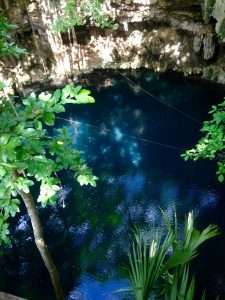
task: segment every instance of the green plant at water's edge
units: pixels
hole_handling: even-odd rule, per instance
[[[63,10],[63,14],[59,17],[53,25],[53,31],[58,32],[65,32],[75,27],[81,26],[87,24],[88,21],[92,23],[96,26],[102,28],[114,28],[114,23],[110,20],[108,16],[106,16],[102,10],[102,1],[98,0],[83,0],[79,1],[75,0],[68,0]]]
[[[218,177],[219,182],[223,182],[225,177],[225,99],[223,102],[217,105],[214,105],[209,113],[211,117],[210,121],[205,121],[201,130],[204,135],[198,142],[195,147],[191,149],[186,151],[182,156],[186,161],[190,159],[195,161],[201,159],[217,160],[217,171],[216,173]]]
[[[193,213],[189,213],[186,219],[183,235],[183,238],[179,238],[180,235],[176,226],[167,225],[167,234],[163,236],[153,234],[150,241],[139,231],[135,232],[131,248],[129,254],[129,276],[131,284],[131,288],[136,300],[158,299],[173,300],[190,300],[194,299],[195,285],[194,279],[190,277],[188,265],[191,260],[197,256],[198,247],[207,240],[220,234],[216,225],[210,225],[201,232],[194,228],[194,222]],[[204,300],[204,294],[202,298]]]
[[[12,30],[17,28],[17,26],[10,24],[5,17],[0,14],[0,58],[10,56],[18,57],[21,55],[26,53],[25,49],[23,49],[17,46],[12,40],[11,32]]]
[[[9,224],[10,218],[15,216],[19,211],[21,199],[26,207],[26,209],[31,221],[35,242],[45,265],[48,270],[55,292],[57,300],[63,300],[64,298],[58,272],[45,242],[41,223],[39,217],[37,207],[30,189],[34,185],[41,186],[37,200],[44,207],[49,204],[55,204],[57,199],[57,192],[61,189],[61,185],[58,173],[63,170],[72,171],[75,179],[82,185],[90,185],[95,187],[97,178],[83,160],[79,151],[75,149],[67,129],[63,128],[57,129],[57,134],[53,136],[49,136],[47,127],[55,125],[56,115],[65,111],[65,104],[75,104],[94,103],[94,99],[90,94],[89,90],[84,89],[80,86],[67,85],[62,90],[58,89],[52,93],[41,93],[37,95],[33,93],[26,97],[22,98],[22,102],[14,103],[13,97],[7,94],[7,87],[1,84],[0,125],[0,245],[4,245],[9,243]]]

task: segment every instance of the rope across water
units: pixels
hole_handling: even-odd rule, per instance
[[[126,134],[122,133],[122,135],[132,139],[138,140],[145,143],[148,143],[160,146],[166,148],[172,149],[178,151],[185,151],[185,148],[183,148],[167,144],[156,141],[148,138],[142,137],[138,137],[134,135]],[[68,119],[61,117],[57,117],[57,119],[65,121],[71,124],[83,124],[90,127],[97,129],[99,131],[101,130],[101,126],[99,126],[92,124],[75,120]],[[104,128],[104,131],[110,133],[110,134],[114,134],[113,130],[112,129]]]
[[[164,105],[182,115],[186,118],[192,121],[196,124],[201,124],[201,122],[192,116],[185,112],[168,103],[163,102],[159,97],[157,97],[147,90],[139,85],[140,90],[141,90],[146,94],[156,101]],[[139,137],[135,135],[126,134],[122,133],[122,135],[132,139],[138,140],[145,143],[148,143],[163,147],[165,148],[183,152],[184,151],[188,148],[188,146],[183,148],[168,144],[167,144],[144,137]],[[72,124],[72,123],[77,124],[83,124],[90,127],[100,130],[102,128],[101,127],[97,125],[84,122],[77,121],[61,117],[57,117],[57,119],[60,119],[69,123]],[[125,75],[120,72],[118,72],[118,73],[135,87],[136,83]],[[113,130],[112,129],[104,128],[104,131],[113,134]]]
[[[146,94],[156,101],[166,106],[182,115],[192,121],[198,124],[201,124],[201,122],[189,114],[183,111],[168,103],[166,103],[163,101],[158,97],[157,97],[148,91],[144,88],[139,85],[140,90],[141,90]],[[129,78],[125,75],[119,72],[118,72],[120,75],[135,86],[136,84],[133,80]]]

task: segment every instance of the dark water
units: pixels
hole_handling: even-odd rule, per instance
[[[124,299],[119,290],[128,286],[124,270],[132,227],[136,225],[148,228],[153,224],[160,227],[162,223],[159,207],[172,217],[174,207],[176,207],[181,225],[185,214],[192,209],[195,213],[200,228],[210,223],[216,223],[225,231],[224,186],[218,183],[215,177],[215,164],[211,162],[185,162],[179,157],[183,150],[192,146],[198,140],[201,121],[207,118],[207,113],[211,105],[221,100],[225,94],[225,88],[207,83],[185,79],[175,75],[164,75],[159,78],[152,74],[142,72],[136,78],[128,76],[137,83],[132,83],[119,75],[113,79],[113,86],[104,88],[98,91],[93,89],[97,104],[68,107],[68,113],[62,116],[70,121],[58,120],[57,126],[69,127],[75,146],[83,151],[85,157],[99,179],[97,189],[88,187],[82,188],[73,182],[71,174],[61,174],[65,191],[60,194],[58,206],[47,209],[39,209],[44,224],[46,237],[51,248],[52,253],[60,271],[64,288],[70,300],[113,300]],[[0,289],[32,300],[41,299],[50,300],[54,298],[46,271],[34,246],[32,234],[26,214],[22,212],[12,225],[13,239],[12,247],[6,250],[0,258]],[[221,236],[207,243],[201,250],[201,256],[195,260],[193,268],[198,282],[199,290],[206,287],[208,291],[208,299],[214,299],[218,293],[225,299],[225,238],[223,233]],[[140,86],[150,92],[152,97],[141,90]]]

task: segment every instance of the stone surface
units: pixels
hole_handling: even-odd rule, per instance
[[[209,60],[209,59],[213,58],[215,51],[215,46],[214,37],[212,33],[210,34],[208,34],[204,37],[203,42],[203,50],[204,56],[203,56],[205,60]]]
[[[201,14],[201,6],[200,1],[192,0],[108,0],[104,1],[104,10],[118,25],[116,30],[108,29],[103,30],[92,26],[75,29],[75,37],[71,38],[66,33],[61,36],[53,33],[52,26],[57,17],[57,9],[54,5],[54,1],[44,0],[32,1],[26,9],[22,7],[14,0],[10,6],[13,13],[8,12],[11,22],[18,25],[19,39],[24,47],[28,48],[28,54],[21,62],[4,61],[4,64],[0,64],[0,80],[12,76],[16,81],[18,86],[32,84],[39,82],[57,83],[83,72],[90,72],[94,69],[129,69],[146,68],[161,72],[168,70],[178,71],[187,74],[201,74],[209,79],[225,83],[225,54],[223,42],[215,38],[215,31],[214,24],[205,24]]]
[[[214,8],[212,12],[212,16],[217,20],[216,26],[216,30],[217,34],[222,35],[225,41],[225,0],[216,0],[216,2]]]

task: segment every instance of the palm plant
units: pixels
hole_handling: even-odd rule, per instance
[[[157,299],[161,299],[162,297],[166,300],[191,300],[194,298],[195,286],[195,282],[194,278],[190,279],[188,263],[197,256],[199,246],[207,240],[220,234],[217,225],[210,225],[201,231],[194,228],[194,217],[192,212],[190,212],[185,220],[184,230],[181,238],[175,221],[175,226],[173,226],[165,219],[167,233],[163,238],[156,234],[149,244],[144,237],[140,230],[135,232],[131,248],[128,256],[129,258],[129,276],[132,288],[132,291],[136,300],[147,300],[156,295]],[[204,294],[201,299],[204,300]]]
[[[184,271],[182,274],[178,271],[180,270],[176,270],[175,274],[172,276],[172,280],[170,284],[170,288],[167,289],[165,293],[165,300],[175,300],[177,299],[190,300],[194,298],[195,281],[193,277],[190,282],[189,277],[189,268],[190,267],[186,266],[184,267]]]
[[[131,250],[129,254],[130,271],[129,271],[131,283],[133,288],[133,291],[137,300],[147,300],[157,281],[162,274],[163,267],[166,255],[174,237],[172,232],[168,233],[163,242],[161,242],[160,238],[156,236],[156,238],[152,240],[150,245],[147,243],[141,234],[141,232],[136,232],[134,235],[134,239]]]
[[[190,276],[189,267],[185,266],[182,273],[180,270],[176,270],[175,274],[170,278],[173,280],[171,280],[169,288],[165,291],[164,295],[164,299],[167,300],[194,300],[195,292],[195,278]],[[205,294],[204,292],[200,300],[205,300]]]

